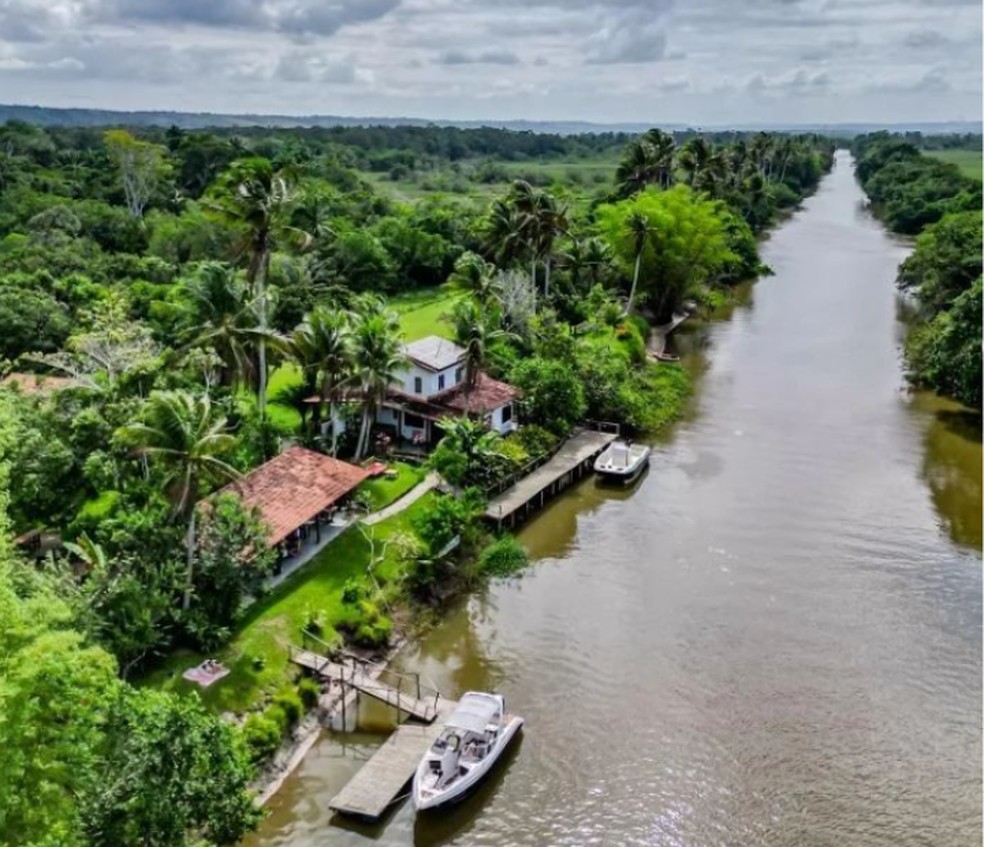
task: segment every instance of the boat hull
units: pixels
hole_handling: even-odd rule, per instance
[[[457,780],[445,790],[436,793],[422,790],[420,783],[420,768],[415,775],[411,792],[415,810],[420,811],[427,811],[452,805],[462,800],[476,788],[493,769],[524,723],[524,718],[514,716],[505,727],[493,751],[466,775]]]

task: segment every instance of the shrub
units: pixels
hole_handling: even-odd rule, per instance
[[[495,576],[506,576],[524,567],[528,562],[528,556],[527,551],[513,535],[503,535],[489,543],[482,551],[479,557],[479,568],[482,573]]]
[[[271,708],[279,708],[283,713],[287,722],[287,726],[294,726],[301,718],[304,712],[304,705],[298,692],[292,689],[286,689],[274,698],[274,704]]]
[[[543,426],[560,435],[566,435],[586,411],[583,386],[572,366],[564,361],[534,357],[523,360],[513,371],[510,381],[523,391],[523,396],[520,402],[525,421]]]
[[[541,457],[554,449],[558,441],[557,436],[545,429],[535,424],[527,424],[520,428],[515,435],[530,457]]]
[[[277,726],[281,735],[289,728],[290,724],[289,718],[284,710],[281,706],[275,704],[268,707],[263,714],[269,721]]]
[[[279,746],[282,735],[281,727],[266,715],[254,713],[248,716],[241,729],[242,738],[249,752],[250,757],[254,764],[258,763],[272,755]]]
[[[297,691],[299,698],[305,709],[310,710],[317,706],[321,693],[321,688],[318,682],[314,678],[306,677],[299,682]]]

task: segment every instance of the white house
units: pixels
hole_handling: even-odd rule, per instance
[[[465,385],[465,350],[447,339],[436,336],[430,336],[404,346],[409,365],[394,384],[376,418],[376,424],[391,430],[400,437],[424,445],[439,439],[441,434],[434,426],[435,422],[449,416],[468,416],[482,418],[488,427],[504,435],[517,427],[513,405],[520,393],[516,388],[480,372],[470,390]]]

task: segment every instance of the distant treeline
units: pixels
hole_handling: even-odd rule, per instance
[[[859,179],[883,221],[896,232],[917,235],[915,251],[899,266],[898,287],[914,294],[920,306],[919,314],[906,343],[906,354],[911,380],[979,409],[981,405],[982,197],[981,183],[962,174],[956,166],[924,155],[911,143],[886,132],[858,138],[853,145]]]

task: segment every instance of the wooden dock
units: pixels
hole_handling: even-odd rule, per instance
[[[546,499],[567,487],[590,470],[595,458],[617,437],[617,433],[592,430],[583,430],[566,442],[548,462],[521,479],[508,489],[490,500],[485,517],[498,525],[511,527],[524,518],[534,509],[542,507]]]
[[[339,683],[396,708],[399,720],[405,715],[427,723],[433,722],[443,707],[437,692],[433,692],[433,696],[425,696],[418,678],[403,674],[397,676],[399,688],[380,680],[378,673],[374,674],[370,665],[350,661],[345,663],[337,662],[310,650],[291,646],[289,653],[290,661],[313,672],[324,679]]]
[[[328,804],[333,811],[374,821],[382,817],[389,806],[397,800],[410,782],[421,759],[443,730],[443,721],[438,721],[430,725],[408,724],[399,726],[387,740]],[[439,711],[442,716],[448,714],[457,705],[457,701],[441,701]]]

